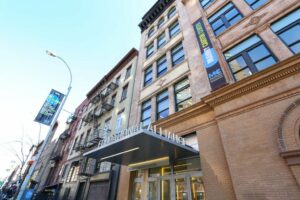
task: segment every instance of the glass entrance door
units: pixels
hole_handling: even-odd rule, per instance
[[[156,177],[158,178],[149,177],[148,184],[148,200],[205,200],[204,186],[201,177],[196,174],[195,175],[191,174],[186,174],[182,175],[173,175],[165,177]]]

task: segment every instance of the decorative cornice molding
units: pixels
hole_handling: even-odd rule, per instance
[[[240,81],[230,85],[224,87],[218,90],[203,98],[202,100],[206,103],[213,107],[247,94],[259,89],[267,86],[273,83],[283,79],[291,76],[300,72],[300,54],[299,54],[277,64],[273,66],[254,75],[248,77]]]

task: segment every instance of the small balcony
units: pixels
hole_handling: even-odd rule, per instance
[[[64,140],[70,137],[70,134],[69,129],[65,130],[59,137],[59,139]]]
[[[110,133],[111,132],[110,130],[96,129],[92,135],[91,134],[87,141],[85,145],[85,148],[88,149],[92,148],[96,146],[98,146],[99,142],[104,139],[104,137]]]
[[[117,89],[119,85],[114,82],[111,82],[107,87],[110,91],[111,92],[112,92]]]

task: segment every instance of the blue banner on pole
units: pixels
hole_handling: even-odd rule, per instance
[[[42,124],[50,126],[49,125],[51,124],[54,117],[61,103],[65,96],[65,95],[57,91],[52,89],[50,93],[42,107],[39,112],[34,121],[35,121]]]

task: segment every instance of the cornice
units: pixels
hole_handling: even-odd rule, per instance
[[[218,90],[203,98],[202,100],[210,106],[213,107],[229,101],[252,92],[261,88],[265,87],[281,80],[291,76],[300,72],[300,54],[297,55],[278,63],[273,66],[258,73],[248,77],[240,81],[224,87]]]

